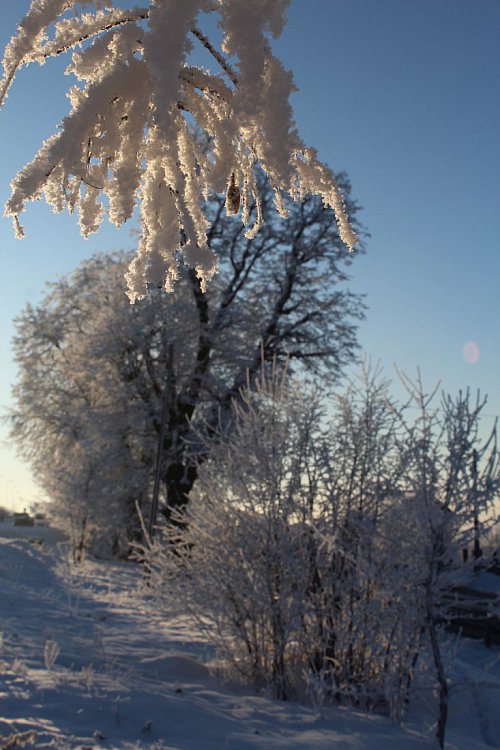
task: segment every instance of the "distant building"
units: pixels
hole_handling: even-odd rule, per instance
[[[18,526],[33,527],[35,524],[34,518],[26,512],[19,513],[13,513],[14,522],[14,526]]]

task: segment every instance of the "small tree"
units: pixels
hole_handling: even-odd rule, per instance
[[[450,617],[445,603],[445,594],[450,592],[460,576],[460,562],[463,550],[472,545],[477,548],[481,529],[483,534],[491,521],[491,512],[500,490],[500,456],[497,449],[496,423],[487,439],[482,439],[480,433],[480,418],[486,402],[478,393],[474,401],[468,389],[454,397],[444,393],[438,408],[433,403],[437,391],[426,393],[419,372],[416,381],[401,376],[410,397],[409,406],[415,408],[417,415],[414,420],[405,420],[401,436],[400,451],[405,468],[403,489],[411,499],[408,509],[414,541],[413,564],[415,568],[415,606],[420,613],[421,633],[428,636],[438,684],[439,712],[436,733],[440,746],[444,747],[449,695],[449,686],[441,644],[440,632]]]
[[[275,194],[277,210],[285,217],[284,192],[301,201],[306,194],[320,195],[325,205],[334,209],[342,239],[352,249],[357,238],[347,219],[340,189],[332,173],[301,140],[292,117],[289,97],[294,88],[293,78],[271,51],[270,38],[282,32],[288,0],[152,0],[141,7],[120,8],[111,0],[33,0],[29,11],[5,51],[0,92],[1,106],[19,68],[32,62],[44,63],[47,59],[75,49],[68,70],[79,82],[70,89],[71,110],[57,134],[45,141],[35,158],[16,176],[5,212],[13,217],[17,236],[24,235],[18,217],[28,201],[44,197],[56,211],[78,209],[81,232],[85,236],[98,229],[105,213],[117,227],[131,217],[137,200],[141,208],[141,237],[138,253],[127,274],[130,300],[144,297],[149,284],[171,287],[178,276],[178,257],[194,268],[203,288],[216,269],[216,258],[207,241],[208,222],[203,209],[207,196],[226,191],[227,214],[241,213],[243,225],[249,225],[252,201],[257,203],[256,220],[245,236],[253,238],[263,220],[255,169],[259,165],[267,174]],[[216,14],[222,35],[221,51],[212,44],[200,26],[204,12]],[[201,45],[210,55],[216,71],[193,64],[189,56],[193,42]],[[209,137],[210,149],[203,147],[191,128],[192,121]]]

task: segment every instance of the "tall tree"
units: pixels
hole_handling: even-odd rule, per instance
[[[174,296],[152,287],[146,297],[130,306],[123,279],[125,256],[97,257],[81,265],[70,278],[50,285],[50,292],[36,309],[30,306],[18,317],[15,347],[20,370],[12,432],[50,492],[54,476],[65,476],[52,459],[55,450],[63,461],[70,456],[69,445],[93,460],[93,503],[102,503],[103,494],[118,500],[124,519],[134,519],[134,498],[141,499],[152,475],[157,445],[161,437],[159,475],[167,517],[173,508],[185,505],[198,472],[193,454],[200,450],[196,435],[200,429],[209,433],[231,416],[231,402],[248,379],[252,382],[263,361],[290,359],[290,371],[300,367],[335,380],[356,351],[356,324],[363,314],[362,300],[346,289],[346,269],[352,258],[340,239],[334,217],[315,197],[298,204],[290,202],[287,221],[272,212],[273,191],[263,182],[261,208],[266,221],[260,234],[248,240],[241,225],[225,215],[224,198],[216,198],[205,208],[210,221],[208,241],[220,258],[220,272],[205,294],[196,272],[183,266]],[[344,176],[338,178],[348,195],[350,185]],[[350,200],[348,208],[354,217],[358,207]]]
[[[276,209],[284,216],[283,193],[301,201],[305,194],[320,195],[325,205],[334,209],[342,240],[352,249],[357,239],[345,213],[341,190],[333,174],[302,141],[293,120],[289,97],[294,88],[293,77],[273,54],[270,41],[282,32],[289,0],[152,0],[141,7],[120,8],[114,0],[32,0],[30,9],[5,51],[0,89],[0,107],[20,67],[74,50],[68,70],[79,82],[70,89],[71,113],[64,119],[59,132],[44,142],[36,157],[16,176],[5,213],[12,216],[18,237],[24,234],[18,218],[28,201],[44,197],[56,211],[78,209],[82,235],[97,231],[105,213],[118,226],[131,217],[136,203],[140,201],[142,233],[138,253],[127,274],[130,299],[143,298],[149,282],[170,288],[177,278],[179,255],[194,269],[203,287],[216,269],[216,258],[207,237],[211,225],[202,208],[207,197],[227,190],[226,209],[232,215],[241,211],[242,224],[249,225],[251,202],[258,202],[254,225],[245,232],[248,238],[254,237],[263,220],[255,170],[260,164],[274,189]],[[200,26],[206,13],[215,14],[223,37],[220,50],[213,45]],[[192,63],[193,42],[202,44],[215,66],[215,72]],[[211,139],[212,148],[207,152],[193,136],[192,121]]]

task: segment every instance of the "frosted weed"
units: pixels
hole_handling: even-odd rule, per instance
[[[82,667],[80,671],[81,680],[86,689],[88,694],[90,695],[95,682],[96,674],[95,669],[91,663],[89,665]]]
[[[60,652],[60,648],[57,642],[51,639],[46,639],[44,646],[44,662],[47,670],[50,672],[52,671],[58,656]]]

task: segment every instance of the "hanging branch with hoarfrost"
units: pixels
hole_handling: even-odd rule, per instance
[[[98,230],[105,214],[118,227],[131,217],[136,203],[140,204],[141,237],[138,252],[127,273],[130,301],[143,297],[149,285],[173,288],[180,260],[195,268],[203,288],[216,270],[217,259],[207,245],[204,203],[211,194],[227,192],[226,207],[228,214],[240,214],[248,238],[254,237],[262,221],[256,177],[257,165],[265,171],[275,192],[276,210],[285,216],[283,193],[300,201],[307,194],[321,195],[325,206],[333,207],[342,240],[352,249],[357,239],[345,212],[343,198],[331,170],[319,161],[315,151],[303,144],[293,120],[289,97],[295,89],[292,76],[271,51],[270,38],[280,36],[290,0],[153,0],[142,7],[120,8],[111,0],[34,0],[5,51],[0,92],[0,107],[20,67],[73,51],[68,70],[80,82],[69,89],[71,110],[57,133],[45,141],[36,156],[16,175],[4,213],[12,217],[18,238],[24,236],[19,217],[28,202],[43,198],[57,211],[78,209],[80,229],[84,237]],[[222,37],[220,52],[198,26],[207,12],[216,13]],[[205,48],[213,62],[213,71],[191,64],[190,55],[196,44]],[[203,147],[192,123],[208,137],[210,148]],[[250,227],[251,204],[257,204],[256,222]]]

